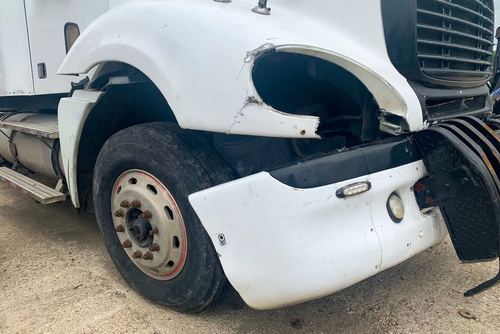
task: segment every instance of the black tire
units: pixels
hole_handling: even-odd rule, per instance
[[[107,249],[119,272],[130,285],[145,297],[183,313],[195,313],[204,310],[220,293],[226,281],[224,274],[214,247],[188,200],[188,194],[231,180],[232,174],[213,149],[192,132],[181,129],[174,123],[148,123],[127,128],[113,135],[103,146],[97,160],[94,173],[93,190],[96,217]],[[158,252],[148,252],[156,256],[150,263],[143,256],[145,248],[154,243],[152,238],[165,241]],[[137,209],[137,203],[129,201],[136,196],[143,206]],[[142,187],[151,180],[147,186],[151,191],[144,196]],[[132,195],[126,200],[121,200],[118,210],[116,202],[125,195]],[[132,246],[124,248],[124,237],[131,241]],[[177,259],[165,265],[161,262],[170,257]],[[155,235],[153,230],[155,224],[159,224],[161,230]],[[151,263],[158,260],[163,266],[153,268]],[[160,212],[158,208],[164,200],[168,202]],[[171,228],[165,217],[175,222]],[[133,230],[132,224],[138,225],[139,229]],[[166,193],[160,189],[162,185],[167,189]],[[125,226],[125,231],[121,231],[119,225]],[[153,191],[160,193],[161,197],[156,196]],[[142,253],[134,258],[137,251]],[[146,234],[142,230],[152,232]]]

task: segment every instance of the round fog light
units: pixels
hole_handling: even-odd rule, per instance
[[[404,207],[403,203],[401,199],[397,194],[393,193],[389,196],[386,206],[387,206],[387,208],[388,212],[392,220],[397,223],[401,222],[404,216]]]

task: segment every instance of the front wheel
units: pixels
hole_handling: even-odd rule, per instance
[[[93,190],[96,216],[108,251],[119,272],[130,285],[146,297],[182,313],[194,313],[203,310],[217,297],[225,284],[225,277],[212,243],[188,201],[188,194],[231,180],[231,173],[213,150],[198,137],[191,132],[180,129],[177,125],[169,123],[149,123],[128,128],[113,135],[102,148],[95,166]]]

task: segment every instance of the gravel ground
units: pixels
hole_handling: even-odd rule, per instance
[[[192,316],[182,315],[144,299],[123,281],[107,255],[93,215],[78,216],[68,202],[45,206],[38,204],[5,184],[0,184],[0,333],[253,333],[498,333],[500,326],[500,285],[477,296],[465,298],[463,292],[496,275],[497,263],[461,264],[456,257],[449,240],[418,255],[404,263],[333,295],[305,304],[269,311],[255,311],[246,306],[235,291],[228,285],[219,300],[207,312]],[[469,320],[458,313],[464,309],[473,316]]]

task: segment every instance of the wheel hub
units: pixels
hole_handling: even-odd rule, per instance
[[[132,224],[132,228],[134,235],[135,238],[141,243],[144,239],[149,237],[149,233],[152,229],[151,225],[148,219],[143,218],[139,218]]]
[[[187,248],[187,239],[182,215],[173,197],[164,185],[152,175],[142,170],[129,170],[120,175],[114,185],[111,200],[114,227],[118,238],[130,260],[144,273],[156,279],[163,280],[168,280],[177,276],[184,266]]]

